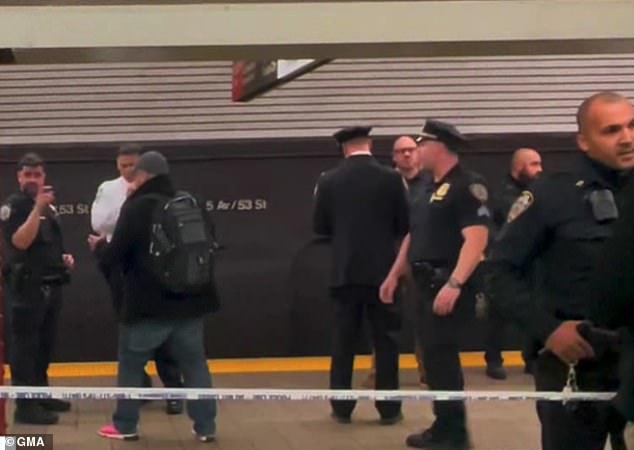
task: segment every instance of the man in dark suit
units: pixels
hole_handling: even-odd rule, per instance
[[[370,127],[354,127],[341,130],[334,135],[346,158],[337,167],[322,174],[315,189],[314,231],[319,234],[332,237],[332,258],[331,293],[334,303],[334,329],[330,385],[332,389],[351,389],[355,344],[362,324],[364,312],[368,315],[376,354],[376,390],[391,390],[399,388],[398,369],[398,335],[401,325],[400,302],[382,303],[379,297],[379,287],[389,271],[395,257],[399,240],[407,233],[409,212],[404,181],[396,171],[380,164],[371,154]],[[393,424],[401,420],[401,403],[397,401],[375,402],[383,424]],[[356,401],[332,400],[332,416],[338,423],[349,423]]]

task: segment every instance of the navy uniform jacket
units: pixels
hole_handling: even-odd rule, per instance
[[[598,326],[614,329],[625,328],[629,329],[629,336],[625,335],[621,373],[621,387],[616,398],[617,404],[628,420],[634,421],[634,178],[631,178],[622,194],[624,200],[621,217],[615,226],[613,238],[608,241],[597,262],[594,283],[588,293],[593,306],[590,319]]]
[[[509,213],[507,222],[497,238],[490,254],[489,288],[492,300],[504,315],[516,321],[535,338],[542,342],[565,320],[583,320],[588,318],[590,305],[587,293],[599,253],[612,233],[614,224],[619,213],[620,193],[626,180],[622,175],[591,160],[584,155],[568,171],[541,177],[516,200]],[[530,276],[537,263],[540,268],[540,284],[532,289]]]
[[[318,234],[331,237],[333,257],[331,287],[365,286],[378,287],[385,279],[395,259],[399,241],[408,231],[408,216],[409,212],[405,184],[400,174],[394,170],[382,165],[370,155],[355,155],[345,159],[335,168],[324,173],[318,180],[315,192],[315,205],[313,219],[313,229]]]

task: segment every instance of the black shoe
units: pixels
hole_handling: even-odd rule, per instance
[[[183,411],[183,401],[181,400],[167,400],[166,403],[166,414],[171,415],[177,415],[182,413]]]
[[[486,375],[490,378],[497,380],[504,380],[507,378],[507,374],[505,369],[504,368],[501,364],[497,364],[493,365],[487,365],[486,371]]]
[[[380,420],[380,424],[383,425],[388,426],[396,424],[402,421],[404,417],[403,416],[402,412],[400,412],[396,415],[391,417],[381,417]]]
[[[452,433],[447,431],[442,433],[432,427],[420,433],[409,435],[406,440],[406,445],[409,447],[424,449],[451,450],[467,450],[471,448],[470,442],[467,433],[463,431],[462,432]]]
[[[39,404],[46,410],[54,412],[66,412],[70,411],[71,407],[71,403],[69,402],[57,399],[47,399],[39,401]]]
[[[14,422],[16,423],[38,425],[49,425],[58,424],[59,418],[57,414],[51,411],[44,409],[39,403],[23,407],[17,407],[14,413]]]
[[[331,416],[333,420],[340,424],[350,424],[351,422],[351,417],[349,416],[343,416],[339,415],[332,411]]]

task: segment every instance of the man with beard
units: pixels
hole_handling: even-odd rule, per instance
[[[6,247],[2,257],[8,263],[3,269],[7,285],[2,287],[7,295],[5,308],[8,318],[9,360],[11,371],[11,381],[14,386],[48,386],[47,370],[54,350],[61,307],[63,286],[69,282],[69,272],[75,265],[73,256],[65,251],[60,218],[55,205],[55,192],[51,186],[46,185],[47,176],[44,162],[38,154],[27,153],[18,161],[17,176],[19,190],[8,197],[0,207],[0,228]],[[16,399],[14,418],[16,423],[40,425],[54,425],[59,419],[57,413],[70,411],[71,403],[56,399],[23,399]]]
[[[501,229],[505,222],[509,211],[513,203],[530,184],[542,174],[542,160],[540,155],[536,150],[529,148],[520,148],[514,152],[511,162],[510,172],[507,176],[504,183],[497,196],[493,197],[493,219],[495,228],[492,237]],[[502,351],[502,345],[506,323],[496,308],[488,305],[487,315],[485,360],[487,365],[486,375],[492,379],[503,380],[507,377],[503,364]],[[525,364],[525,373],[531,373],[532,362],[536,352],[534,343],[527,339],[522,354]],[[486,264],[482,264],[482,269],[486,271]]]

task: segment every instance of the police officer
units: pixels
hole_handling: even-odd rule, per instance
[[[398,248],[398,241],[408,230],[408,208],[404,181],[397,172],[378,163],[371,153],[370,127],[353,127],[340,130],[334,136],[341,147],[345,158],[337,167],[321,175],[316,185],[313,227],[317,234],[331,237],[333,262],[331,290],[334,306],[334,329],[330,385],[332,389],[351,389],[354,351],[364,314],[369,317],[376,356],[376,389],[399,389],[398,366],[398,334],[401,326],[400,303],[382,303],[379,298],[379,287],[389,270]],[[383,424],[390,425],[402,420],[400,401],[381,401],[375,403]],[[350,423],[355,401],[332,400],[332,418],[339,423]]]
[[[527,189],[533,181],[539,177],[542,172],[542,158],[536,150],[529,148],[520,148],[515,151],[511,159],[510,170],[501,187],[492,197],[491,206],[495,231],[492,235],[500,231],[515,200],[520,196],[521,192]],[[506,379],[507,375],[503,366],[502,349],[502,344],[506,327],[506,322],[493,305],[489,305],[486,327],[486,343],[485,358],[487,366],[486,373],[490,378],[500,380]],[[522,353],[525,363],[525,372],[530,374],[532,361],[537,350],[532,340],[526,339]],[[486,264],[481,267],[484,272]]]
[[[65,253],[58,215],[53,205],[55,198],[52,187],[45,185],[46,177],[43,160],[35,153],[28,153],[18,162],[17,177],[20,190],[7,198],[0,208],[0,221],[6,246],[7,278],[7,300],[9,323],[10,353],[10,366],[13,386],[48,386],[47,370],[54,346],[62,298],[62,286],[69,281],[69,271],[75,266],[72,255]],[[14,417],[15,422],[20,423],[46,425],[58,423],[58,413],[70,410],[70,403],[55,399],[37,400],[17,399]]]
[[[630,423],[624,436],[630,440],[628,449],[634,450],[634,301],[634,253],[634,178],[631,177],[623,192],[624,203],[621,216],[615,227],[613,236],[606,244],[595,266],[594,282],[588,294],[593,304],[590,317],[595,326],[620,331],[622,344],[619,375],[619,388],[613,403],[622,414]]]
[[[391,299],[401,277],[406,273],[408,262],[421,293],[421,318],[418,331],[424,348],[423,360],[427,375],[427,383],[432,390],[463,390],[464,384],[459,355],[459,333],[474,316],[474,294],[468,281],[481,260],[487,244],[490,215],[486,202],[488,195],[486,186],[480,176],[463,168],[455,151],[467,142],[454,126],[447,123],[430,119],[425,123],[419,142],[423,167],[432,172],[434,182],[426,194],[416,199],[412,206],[412,224],[390,273],[381,287],[381,297],[385,302]],[[466,424],[465,406],[461,400],[434,402],[435,423],[424,432],[410,435],[406,442],[408,446],[418,448],[468,448],[470,444]]]
[[[535,375],[537,389],[543,391],[563,390],[569,375],[576,375],[578,388],[588,390],[610,390],[615,388],[617,356],[609,352],[596,359],[594,345],[580,334],[579,322],[587,319],[591,303],[587,295],[598,254],[613,231],[613,225],[621,214],[622,188],[634,163],[634,108],[629,100],[614,92],[601,92],[584,100],[577,111],[577,143],[582,152],[575,164],[563,172],[541,177],[516,200],[509,213],[506,224],[493,248],[491,256],[492,274],[490,282],[492,299],[508,317],[515,319],[523,329],[539,341],[545,348],[538,358]],[[608,433],[619,431],[613,436],[621,436],[623,421],[610,405],[590,402],[564,405],[560,402],[538,401],[537,410],[542,427],[542,446],[544,450],[603,449]],[[540,265],[540,282],[535,288],[529,275],[536,264]],[[613,439],[612,448],[623,448],[623,443]]]

